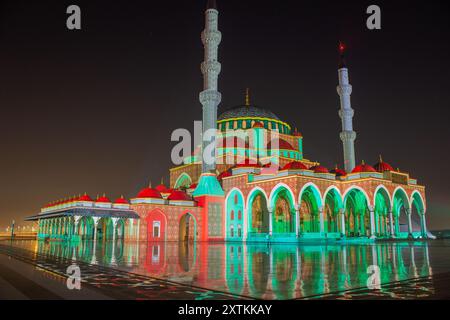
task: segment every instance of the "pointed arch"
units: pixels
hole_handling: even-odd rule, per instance
[[[335,186],[330,186],[324,193],[322,201],[324,204],[324,228],[325,232],[332,233],[338,233],[342,230],[342,225],[341,227],[342,222],[339,218],[339,213],[342,208],[343,210],[343,201],[342,196],[339,189]]]
[[[303,186],[299,194],[298,200],[300,213],[300,233],[305,233],[320,232],[320,210],[323,206],[322,197],[319,189],[314,183],[310,182]]]
[[[182,173],[177,179],[175,183],[174,188],[177,189],[182,187],[186,187],[186,188],[192,185],[192,178],[186,173]]]
[[[294,194],[290,188],[290,187],[283,183],[279,183],[273,188],[270,196],[269,205],[269,210],[273,211],[272,218],[273,232],[278,234],[293,233],[295,232],[295,206],[296,206]]]
[[[228,239],[233,240],[240,240],[245,239],[246,234],[245,229],[245,223],[246,219],[244,213],[246,212],[245,207],[244,195],[241,190],[237,188],[234,188],[230,190],[225,199],[226,225],[226,235]]]
[[[249,238],[260,235],[269,234],[269,214],[268,207],[269,199],[266,193],[261,187],[256,187],[251,190],[247,198],[247,202],[246,206],[247,210],[247,216],[246,220],[247,226],[247,238]]]

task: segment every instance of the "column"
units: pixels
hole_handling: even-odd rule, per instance
[[[342,237],[346,237],[346,227],[345,222],[346,224],[345,217],[345,209],[340,209],[339,212],[340,217],[341,221],[341,231]]]
[[[94,243],[96,242],[97,238],[97,233],[98,221],[101,219],[98,217],[93,217],[94,225],[94,238],[93,236]]]
[[[374,209],[373,207],[369,207],[370,215],[370,238],[373,239],[375,238],[375,218]]]
[[[296,236],[298,239],[299,235],[300,221],[300,207],[298,206],[296,206],[295,211],[295,226]]]
[[[395,238],[395,233],[393,217],[392,209],[390,209],[389,212],[389,218],[390,228],[390,232],[391,238]]]
[[[271,207],[268,208],[269,212],[269,236],[272,237],[273,233],[273,208]]]
[[[320,207],[319,210],[320,227],[320,231],[321,235],[324,235],[324,216],[323,218],[324,208],[322,207]]]
[[[411,209],[406,209],[406,212],[408,220],[408,238],[413,238],[413,234],[412,221],[411,217],[412,213]]]
[[[422,235],[425,239],[426,238],[428,237],[427,233],[427,229],[426,220],[425,212],[424,211],[421,215],[421,221]]]

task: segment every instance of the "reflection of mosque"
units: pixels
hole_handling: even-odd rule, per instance
[[[371,274],[368,270],[369,266],[375,265],[380,267],[379,281],[383,284],[432,275],[429,258],[428,243],[390,243],[374,245],[351,245],[319,246],[275,245],[271,246],[261,245],[190,243],[170,243],[166,242],[144,243],[108,242],[95,246],[92,241],[83,241],[77,246],[54,242],[39,242],[37,252],[107,266],[111,266],[131,272],[228,292],[240,295],[269,299],[286,299],[318,295],[348,290],[355,288],[366,287],[368,278]]]
[[[202,156],[201,145],[178,166],[170,169],[170,185],[149,186],[141,190],[133,199],[127,200],[122,197],[114,201],[105,196],[94,199],[86,195],[53,202],[44,206],[39,214],[29,218],[39,223],[39,239],[70,241],[106,239],[114,240],[124,237],[128,240],[153,241],[207,241],[295,243],[310,241],[364,241],[378,239],[421,239],[434,237],[427,232],[425,187],[408,173],[394,168],[382,159],[372,166],[363,161],[359,164],[355,163],[353,117],[354,111],[351,106],[352,87],[349,80],[349,71],[344,59],[344,45],[339,48],[341,57],[338,69],[338,92],[341,106],[339,114],[342,121],[341,139],[343,144],[344,169],[335,168],[330,170],[319,163],[306,159],[302,136],[293,125],[283,120],[270,110],[253,105],[247,92],[244,104],[225,110],[217,117],[217,108],[221,99],[217,85],[221,67],[218,61],[218,48],[221,41],[221,34],[218,28],[219,14],[215,1],[210,0],[205,14],[206,24],[202,39],[205,49],[205,60],[202,64],[204,88],[199,97],[204,109],[203,119],[204,129],[212,129],[216,134],[216,163],[208,164]]]

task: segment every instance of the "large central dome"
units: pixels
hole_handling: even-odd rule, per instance
[[[246,118],[268,119],[273,120],[282,121],[274,113],[269,110],[265,109],[252,105],[246,106],[248,105],[242,105],[240,106],[234,107],[225,111],[218,117],[218,121],[221,121],[229,119]]]

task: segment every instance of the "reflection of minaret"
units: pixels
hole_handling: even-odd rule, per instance
[[[340,97],[340,108],[339,115],[342,121],[342,130],[340,137],[343,143],[344,159],[344,164],[346,172],[351,172],[355,166],[355,155],[354,142],[356,138],[356,132],[353,131],[353,127],[352,120],[354,115],[354,111],[351,107],[351,101],[350,97],[352,92],[352,87],[349,82],[348,70],[345,63],[344,57],[345,47],[341,42],[339,46],[340,56],[340,61],[338,73],[339,77],[339,84],[337,88],[337,91]]]

